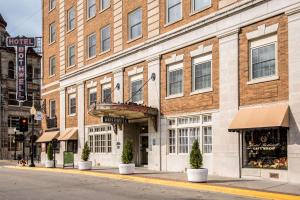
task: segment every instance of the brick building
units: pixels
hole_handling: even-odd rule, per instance
[[[184,171],[189,167],[188,156],[193,140],[199,140],[204,160],[204,167],[208,168],[210,174],[234,177],[251,176],[291,182],[299,182],[300,146],[300,110],[299,75],[300,54],[298,33],[300,29],[300,0],[157,0],[137,1],[119,0],[48,0],[43,2],[44,61],[42,96],[46,103],[47,117],[43,122],[45,132],[39,141],[44,145],[42,156],[45,161],[46,144],[56,137],[60,142],[57,162],[62,163],[63,151],[74,151],[76,162],[80,160],[80,155],[84,142],[89,142],[92,152],[90,158],[94,165],[115,166],[119,164],[124,141],[131,139],[134,144],[134,161],[136,165],[147,167],[154,170],[173,171]]]
[[[33,48],[29,48],[27,52],[27,86],[28,92],[27,101],[21,103],[16,100],[16,54],[15,49],[6,46],[6,38],[10,36],[6,29],[7,24],[0,13],[0,159],[14,159],[15,149],[16,151],[16,156],[19,157],[23,154],[23,142],[15,142],[15,134],[24,134],[15,130],[20,117],[30,118],[29,122],[30,122],[29,126],[32,127],[30,110],[34,101],[35,108],[40,109],[41,89],[41,57]],[[30,143],[29,143],[31,132],[30,130],[25,133],[25,155],[27,159],[30,155]],[[39,137],[41,128],[41,123],[35,120],[35,135]],[[35,152],[37,156],[39,153],[39,149],[37,145]]]

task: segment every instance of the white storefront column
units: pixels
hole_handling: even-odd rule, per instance
[[[162,168],[161,164],[162,162],[162,156],[166,154],[164,153],[163,152],[164,148],[162,148],[161,144],[163,144],[160,129],[160,116],[159,113],[156,119],[157,121],[156,127],[157,127],[156,131],[154,126],[153,119],[148,118],[148,135],[149,141],[148,164],[148,168],[154,170],[161,170]],[[150,79],[148,83],[148,106],[155,108],[160,109],[160,55],[153,57],[148,60],[148,79]],[[155,76],[155,80],[151,79],[152,74],[156,75]]]
[[[239,137],[238,133],[229,133],[228,130],[229,126],[238,110],[238,83],[239,85],[238,76],[238,30],[233,30],[219,36],[219,49],[220,87],[220,104],[219,113],[213,114],[213,152],[214,156],[213,163],[213,173],[223,176],[235,177],[239,177],[240,173],[239,164]]]
[[[113,102],[116,103],[123,103],[124,101],[123,91],[124,85],[123,87],[124,80],[123,69],[122,69],[114,72],[113,71],[114,82],[113,80],[114,84],[112,91],[114,92],[113,96],[114,96]],[[115,147],[115,149],[114,154],[117,156],[113,159],[117,159],[116,163],[120,163],[121,161],[121,156],[123,147],[124,137],[124,126],[123,124],[122,131],[118,126],[118,130],[116,135],[115,133],[112,137],[112,140],[115,141],[112,145],[116,146]]]
[[[287,13],[288,17],[288,41],[289,71],[289,94],[290,116],[290,127],[288,135],[288,176],[289,182],[296,183],[300,183],[300,130],[300,83],[300,47],[299,49],[300,39],[299,35],[300,31],[300,7],[291,11]]]
[[[85,97],[85,93],[84,82],[77,84],[77,92],[78,110],[77,112],[78,116],[77,122],[78,130],[78,161],[80,161],[81,157],[81,153],[84,146],[85,141],[87,141],[87,137],[85,134],[85,126],[84,122],[85,110],[85,100],[84,102]]]
[[[60,114],[60,121],[59,126],[60,124],[59,130],[60,128],[60,134],[63,134],[65,130],[66,122],[66,114],[65,116],[66,110],[66,89],[64,88],[60,88],[60,110],[59,108]],[[59,164],[63,164],[63,153],[65,150],[65,142],[60,142],[60,153],[58,154],[57,155],[56,159],[58,163]]]

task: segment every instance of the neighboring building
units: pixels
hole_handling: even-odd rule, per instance
[[[0,13],[0,96],[0,148],[0,159],[14,159],[15,149],[15,145],[16,145],[16,153],[17,157],[22,156],[23,149],[22,142],[18,142],[15,144],[14,135],[15,137],[15,129],[19,121],[19,117],[26,117],[30,119],[29,122],[31,123],[30,109],[32,106],[33,99],[37,99],[34,103],[37,110],[40,106],[40,101],[41,97],[40,93],[41,71],[41,56],[36,53],[32,48],[28,49],[27,57],[28,97],[27,95],[28,100],[20,104],[16,99],[16,56],[15,49],[6,47],[6,38],[10,35],[6,30],[7,24]],[[29,124],[29,131],[25,134],[26,138],[25,147],[25,151],[26,159],[30,154],[30,150],[29,141],[31,133],[31,124]],[[40,135],[41,123],[36,121],[35,122],[35,133],[38,137]],[[39,154],[37,146],[36,149],[36,155]],[[24,134],[17,131],[17,134]]]
[[[60,141],[60,149],[57,155],[58,163],[62,163],[64,151],[74,151],[75,161],[79,161],[84,142],[89,142],[92,152],[90,158],[94,165],[115,166],[119,165],[124,141],[131,139],[134,145],[134,162],[140,166],[146,166],[152,170],[175,171],[184,171],[189,167],[188,156],[193,140],[199,139],[204,161],[204,167],[208,167],[210,174],[233,177],[256,177],[300,183],[300,134],[299,130],[300,120],[300,50],[299,46],[300,16],[300,0],[289,0],[142,0],[80,0],[76,1],[64,0],[43,0],[43,30],[44,40],[42,97],[45,101],[47,116],[42,125],[46,131],[39,140],[43,145],[42,160],[45,160],[46,145],[55,137]]]

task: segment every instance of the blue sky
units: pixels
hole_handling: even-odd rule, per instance
[[[0,12],[8,24],[7,29],[11,36],[23,35],[28,36],[42,36],[42,32],[41,1],[43,0],[0,0]]]

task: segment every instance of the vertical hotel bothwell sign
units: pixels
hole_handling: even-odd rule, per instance
[[[36,45],[35,38],[19,37],[20,36],[16,37],[9,37],[6,39],[6,43],[7,47],[14,47],[16,52],[16,100],[20,102],[23,102],[27,100],[27,67],[26,63],[27,51],[28,47],[35,47]]]

